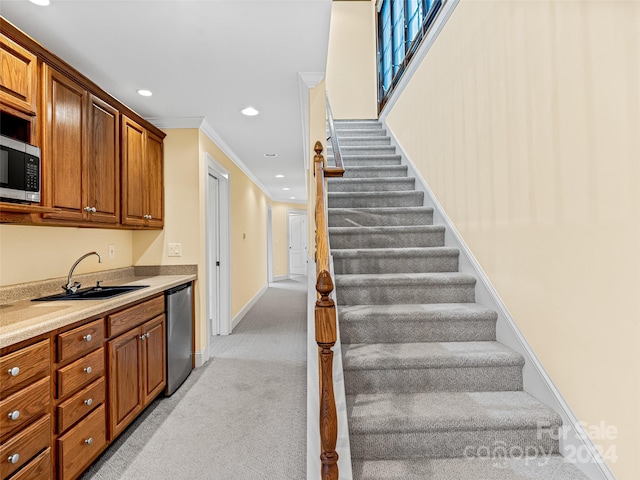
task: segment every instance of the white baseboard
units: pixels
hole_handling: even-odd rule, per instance
[[[315,315],[314,310],[316,295],[315,285],[316,279],[314,260],[309,260],[308,269],[308,311],[307,334],[307,475],[306,480],[321,480],[321,466],[320,455],[321,449],[319,431],[319,401],[318,348],[315,338]],[[336,318],[337,340],[333,349],[334,355],[333,368],[334,396],[336,404],[338,431],[336,450],[338,454],[338,460],[339,480],[353,480],[352,470],[344,380],[340,336],[339,319]],[[330,269],[333,273],[333,263],[331,259]]]
[[[244,307],[233,317],[231,327],[232,331],[242,319],[268,289],[268,285],[264,285]]]
[[[560,414],[563,421],[563,430],[560,440],[560,450],[567,460],[571,461],[592,480],[615,480],[615,477],[582,426],[579,420],[559,391],[544,368],[541,362],[529,344],[494,287],[460,234],[455,227],[421,174],[395,137],[394,132],[384,121],[384,125],[391,138],[391,144],[397,148],[397,153],[402,154],[402,162],[408,166],[410,176],[416,177],[416,189],[425,193],[425,206],[434,207],[434,224],[446,225],[445,246],[458,248],[460,252],[459,263],[460,272],[472,274],[477,277],[476,290],[476,302],[492,309],[498,313],[497,327],[497,340],[521,354],[526,359],[523,374],[524,390]]]
[[[209,356],[208,348],[203,351],[196,351],[195,354],[195,368],[197,368],[201,367],[208,361],[210,357]]]

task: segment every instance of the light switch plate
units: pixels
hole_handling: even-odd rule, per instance
[[[116,248],[114,244],[109,244],[108,247],[108,254],[110,259],[115,258],[116,254]]]
[[[171,257],[178,257],[182,256],[182,244],[180,243],[168,243],[168,256]]]

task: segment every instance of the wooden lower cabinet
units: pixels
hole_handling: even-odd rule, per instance
[[[107,443],[106,430],[106,410],[103,404],[98,408],[65,434],[58,438],[57,442],[59,463],[58,468],[58,480],[71,480],[76,478],[98,455],[103,449]]]
[[[109,384],[109,438],[113,439],[132,422],[141,410],[147,406],[164,388],[166,384],[166,375],[165,358],[166,354],[165,337],[165,315],[161,314],[138,327],[132,329],[108,342]]]
[[[51,469],[51,448],[48,448],[40,454],[13,476],[12,475],[11,480],[50,480],[52,472]]]

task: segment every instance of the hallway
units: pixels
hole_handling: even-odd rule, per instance
[[[193,371],[181,388],[171,397],[157,399],[114,443],[83,476],[83,480],[169,479],[176,480],[251,480],[264,479],[299,480],[306,475],[306,278],[300,276],[293,279],[270,284],[269,288],[238,325],[231,336],[215,337],[213,345],[213,357],[202,367]]]

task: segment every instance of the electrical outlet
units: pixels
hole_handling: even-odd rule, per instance
[[[115,258],[116,254],[116,246],[113,244],[109,244],[108,247],[108,254],[110,259],[111,259]]]
[[[169,243],[168,246],[168,256],[171,257],[178,257],[182,256],[182,244],[180,243]]]

